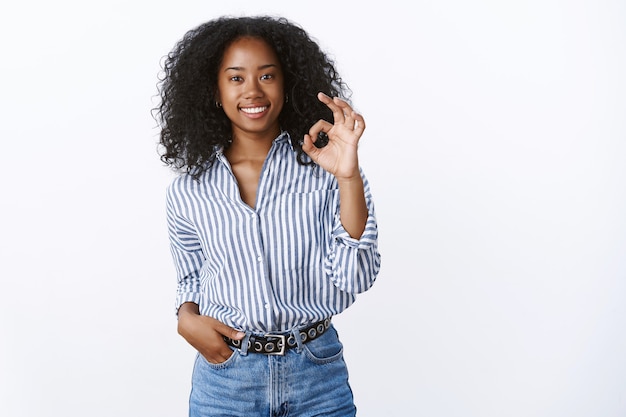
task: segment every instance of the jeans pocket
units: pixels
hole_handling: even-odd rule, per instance
[[[224,369],[232,365],[236,360],[239,355],[239,351],[237,349],[233,349],[233,352],[230,357],[223,362],[219,363],[212,363],[208,361],[205,357],[198,353],[197,361],[200,361],[202,365],[212,369]]]
[[[307,358],[312,362],[318,364],[327,364],[338,360],[343,357],[343,346],[337,336],[335,329],[331,326],[322,336],[305,344],[303,350]]]

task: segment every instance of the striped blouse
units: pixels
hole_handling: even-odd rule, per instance
[[[258,333],[285,331],[297,326],[324,319],[340,313],[353,303],[357,294],[371,288],[380,268],[380,256],[377,246],[377,225],[368,182],[363,176],[368,212],[366,228],[360,239],[352,239],[340,224],[338,186],[334,176],[321,169],[298,165],[288,134],[283,133],[273,143],[262,168],[257,191],[256,208],[250,208],[241,198],[236,180],[225,156],[218,151],[215,162],[197,181],[185,174],[174,179],[167,189],[166,202],[169,237],[178,280],[176,307],[188,301],[199,305],[201,314],[213,317],[236,329]]]

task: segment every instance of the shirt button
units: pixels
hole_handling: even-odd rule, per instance
[[[257,259],[258,262],[262,262],[263,258],[260,256],[258,256]]]
[[[265,306],[264,307],[269,310],[270,308],[270,304],[265,304]]]

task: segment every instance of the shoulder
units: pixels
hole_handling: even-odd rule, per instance
[[[168,201],[174,199],[187,198],[196,194],[197,194],[202,187],[206,173],[204,173],[196,180],[191,174],[183,173],[174,178],[166,188],[166,197]]]
[[[185,173],[179,175],[173,179],[167,187],[167,194],[169,195],[179,193],[189,189],[191,187],[193,187],[194,182],[198,182],[190,175]]]

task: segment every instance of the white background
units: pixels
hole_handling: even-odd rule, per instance
[[[361,145],[361,161],[372,185],[378,209],[383,267],[376,285],[335,321],[343,341],[360,416],[611,417],[626,414],[626,2],[598,0],[464,1],[460,0],[388,1],[378,3],[335,1],[116,1],[63,1],[4,2],[0,9],[0,196],[0,415],[9,417],[70,416],[185,416],[194,351],[177,335],[173,308],[175,280],[165,229],[164,190],[173,175],[159,161],[156,149],[158,130],[151,116],[161,58],[187,30],[222,14],[281,14],[301,24],[334,57],[368,126]]]

